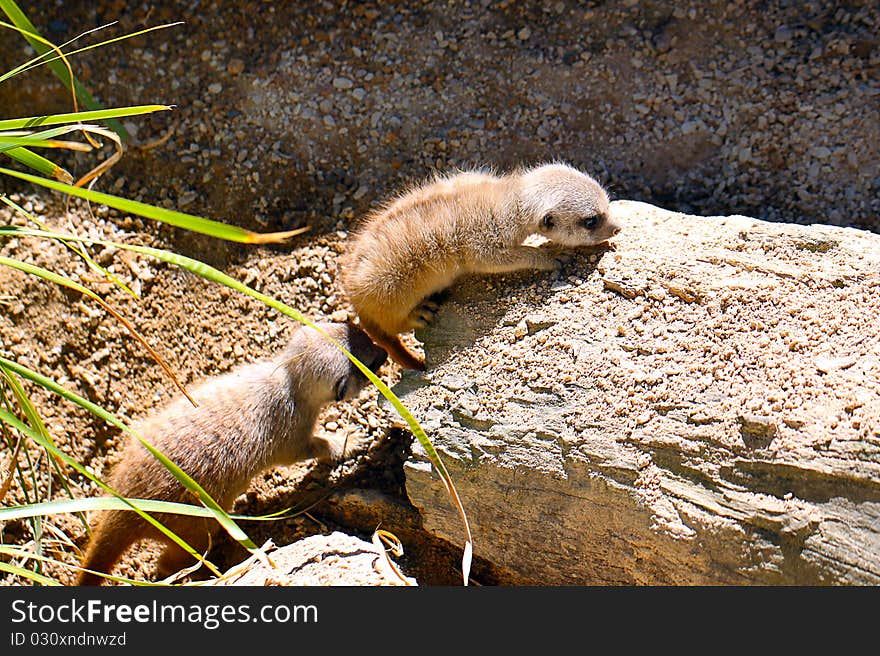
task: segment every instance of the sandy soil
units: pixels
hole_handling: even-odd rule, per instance
[[[172,102],[176,110],[125,123],[134,136],[128,155],[98,185],[107,191],[265,231],[312,225],[312,232],[280,247],[251,248],[228,244],[96,208],[94,218],[79,204],[68,215],[55,198],[3,179],[0,186],[54,227],[168,248],[201,259],[316,318],[348,318],[336,281],[336,258],[357,218],[388,194],[439,169],[486,165],[504,167],[561,157],[602,177],[616,196],[648,200],[668,207],[710,214],[743,213],[764,218],[878,227],[878,136],[876,11],[857,1],[829,10],[816,4],[756,8],[753,3],[513,3],[280,3],[168,2],[142,3],[102,2],[32,2],[31,17],[56,42],[113,19],[126,31],[181,18],[187,24],[79,57],[76,70],[95,95],[108,105]],[[0,268],[0,352],[52,376],[125,418],[137,419],[175,393],[168,379],[117,323],[89,302],[16,272]],[[138,303],[110,285],[94,285],[136,325],[186,383],[280,349],[291,323],[255,302],[141,257],[98,249],[96,257],[142,295]],[[33,397],[59,444],[99,473],[112,466],[122,438],[99,421],[34,389]],[[0,87],[4,117],[69,111],[69,100],[49,73],[37,70]],[[276,472],[255,483],[241,509],[264,513],[301,501],[294,472]],[[58,245],[7,240],[0,253],[58,269],[87,283],[93,276]],[[399,459],[406,446],[390,446],[365,459],[366,473],[352,465],[329,477],[360,476],[360,484],[399,492]],[[322,429],[371,436],[385,419],[370,396],[358,408],[330,410]],[[31,56],[22,42],[8,36],[0,42],[0,64],[5,70]],[[279,525],[277,543],[327,528],[307,518]],[[151,560],[139,552],[126,561],[122,574],[149,576]],[[2,527],[4,541],[26,542],[32,538],[24,522]],[[53,519],[81,546],[85,533],[74,517]],[[76,174],[91,169],[95,157],[77,155],[63,161]],[[82,493],[93,493],[91,486],[75,478]],[[26,501],[19,488],[6,501]],[[37,487],[48,488],[49,478],[43,472]],[[166,138],[157,148],[137,148]],[[256,540],[267,529],[254,526]]]

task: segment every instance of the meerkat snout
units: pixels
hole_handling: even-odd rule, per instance
[[[590,176],[564,164],[548,164],[531,169],[522,176],[522,202],[533,223],[536,232],[563,246],[575,247],[598,244],[606,241],[619,232],[619,227],[610,217],[608,195],[599,183]]]
[[[340,351],[330,345],[320,333],[305,327],[300,327],[295,330],[284,351],[280,364],[286,366],[291,380],[291,389],[314,404],[323,404],[355,398],[368,381],[359,368]],[[341,345],[376,374],[387,358],[386,351],[372,342],[363,330],[351,324],[329,324],[321,324],[323,332]],[[302,361],[305,354],[309,354],[307,361]]]
[[[331,348],[320,334],[307,328],[299,328],[291,338],[284,353],[289,357],[286,361],[297,382],[297,388],[307,395],[316,403],[326,403],[345,400],[356,397],[368,381],[359,368],[337,349]],[[324,331],[327,335],[337,341],[372,371],[376,373],[388,357],[386,351],[372,342],[363,330],[351,324],[324,324]],[[307,367],[297,361],[305,353],[313,354]]]

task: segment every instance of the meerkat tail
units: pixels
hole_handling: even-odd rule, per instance
[[[124,552],[132,543],[132,527],[126,526],[124,518],[120,517],[106,517],[98,526],[93,535],[81,566],[85,569],[93,571],[81,571],[77,579],[76,586],[100,586],[104,578],[92,572],[100,572],[109,573]],[[115,516],[123,513],[110,512]]]
[[[103,578],[90,572],[83,571],[79,574],[75,586],[99,586],[102,584]]]
[[[368,334],[379,346],[383,347],[396,362],[405,368],[423,371],[426,369],[424,361],[407,349],[400,339],[399,335],[390,335],[377,325],[368,319],[361,316],[361,325]]]

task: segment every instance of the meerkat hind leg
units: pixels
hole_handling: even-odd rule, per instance
[[[426,301],[438,307],[447,300],[450,295],[450,289],[448,287],[440,291],[433,293],[426,297]]]
[[[449,289],[445,289],[438,292],[433,293],[425,297],[410,313],[408,317],[408,323],[409,329],[418,329],[423,328],[433,321],[442,304],[449,297]]]
[[[412,310],[409,315],[407,320],[407,324],[410,329],[417,329],[426,327],[433,319],[440,306],[430,300],[426,300]]]
[[[192,565],[196,562],[192,555],[174,542],[167,542],[157,564],[157,573],[159,578],[163,579],[183,569]],[[204,556],[209,548],[211,539],[206,520],[194,522],[199,527],[193,526],[193,530],[181,530],[176,527],[170,527],[199,554]]]

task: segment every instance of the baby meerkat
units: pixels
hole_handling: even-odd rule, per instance
[[[209,379],[191,391],[199,407],[181,397],[140,424],[136,431],[197,481],[224,509],[229,509],[238,495],[245,491],[252,478],[268,468],[312,458],[335,461],[351,454],[354,448],[341,440],[327,440],[313,435],[314,426],[321,409],[331,402],[356,397],[368,379],[343,353],[312,329],[301,327],[296,329],[285,350],[273,359],[243,366],[225,375]],[[106,510],[94,531],[82,567],[107,574],[127,548],[143,538],[156,539],[167,544],[157,568],[163,578],[193,562],[191,556],[132,511]],[[126,497],[192,503],[195,498],[133,437],[111,475],[110,486]],[[350,324],[326,323],[318,325],[375,373],[388,357],[360,328]],[[158,513],[154,516],[200,553],[208,547],[210,536],[218,527],[216,520]],[[103,577],[82,571],[77,585],[99,585]]]
[[[407,192],[370,215],[352,239],[340,263],[343,288],[359,316],[362,327],[405,368],[424,369],[424,362],[404,346],[398,334],[427,325],[438,308],[429,297],[448,288],[460,275],[472,273],[483,274],[505,273],[525,269],[553,270],[559,264],[550,252],[522,244],[526,237],[537,233],[566,248],[603,243],[621,230],[609,217],[609,200],[605,191],[593,178],[563,163],[539,166],[500,176],[476,172],[467,172],[440,178]]]

